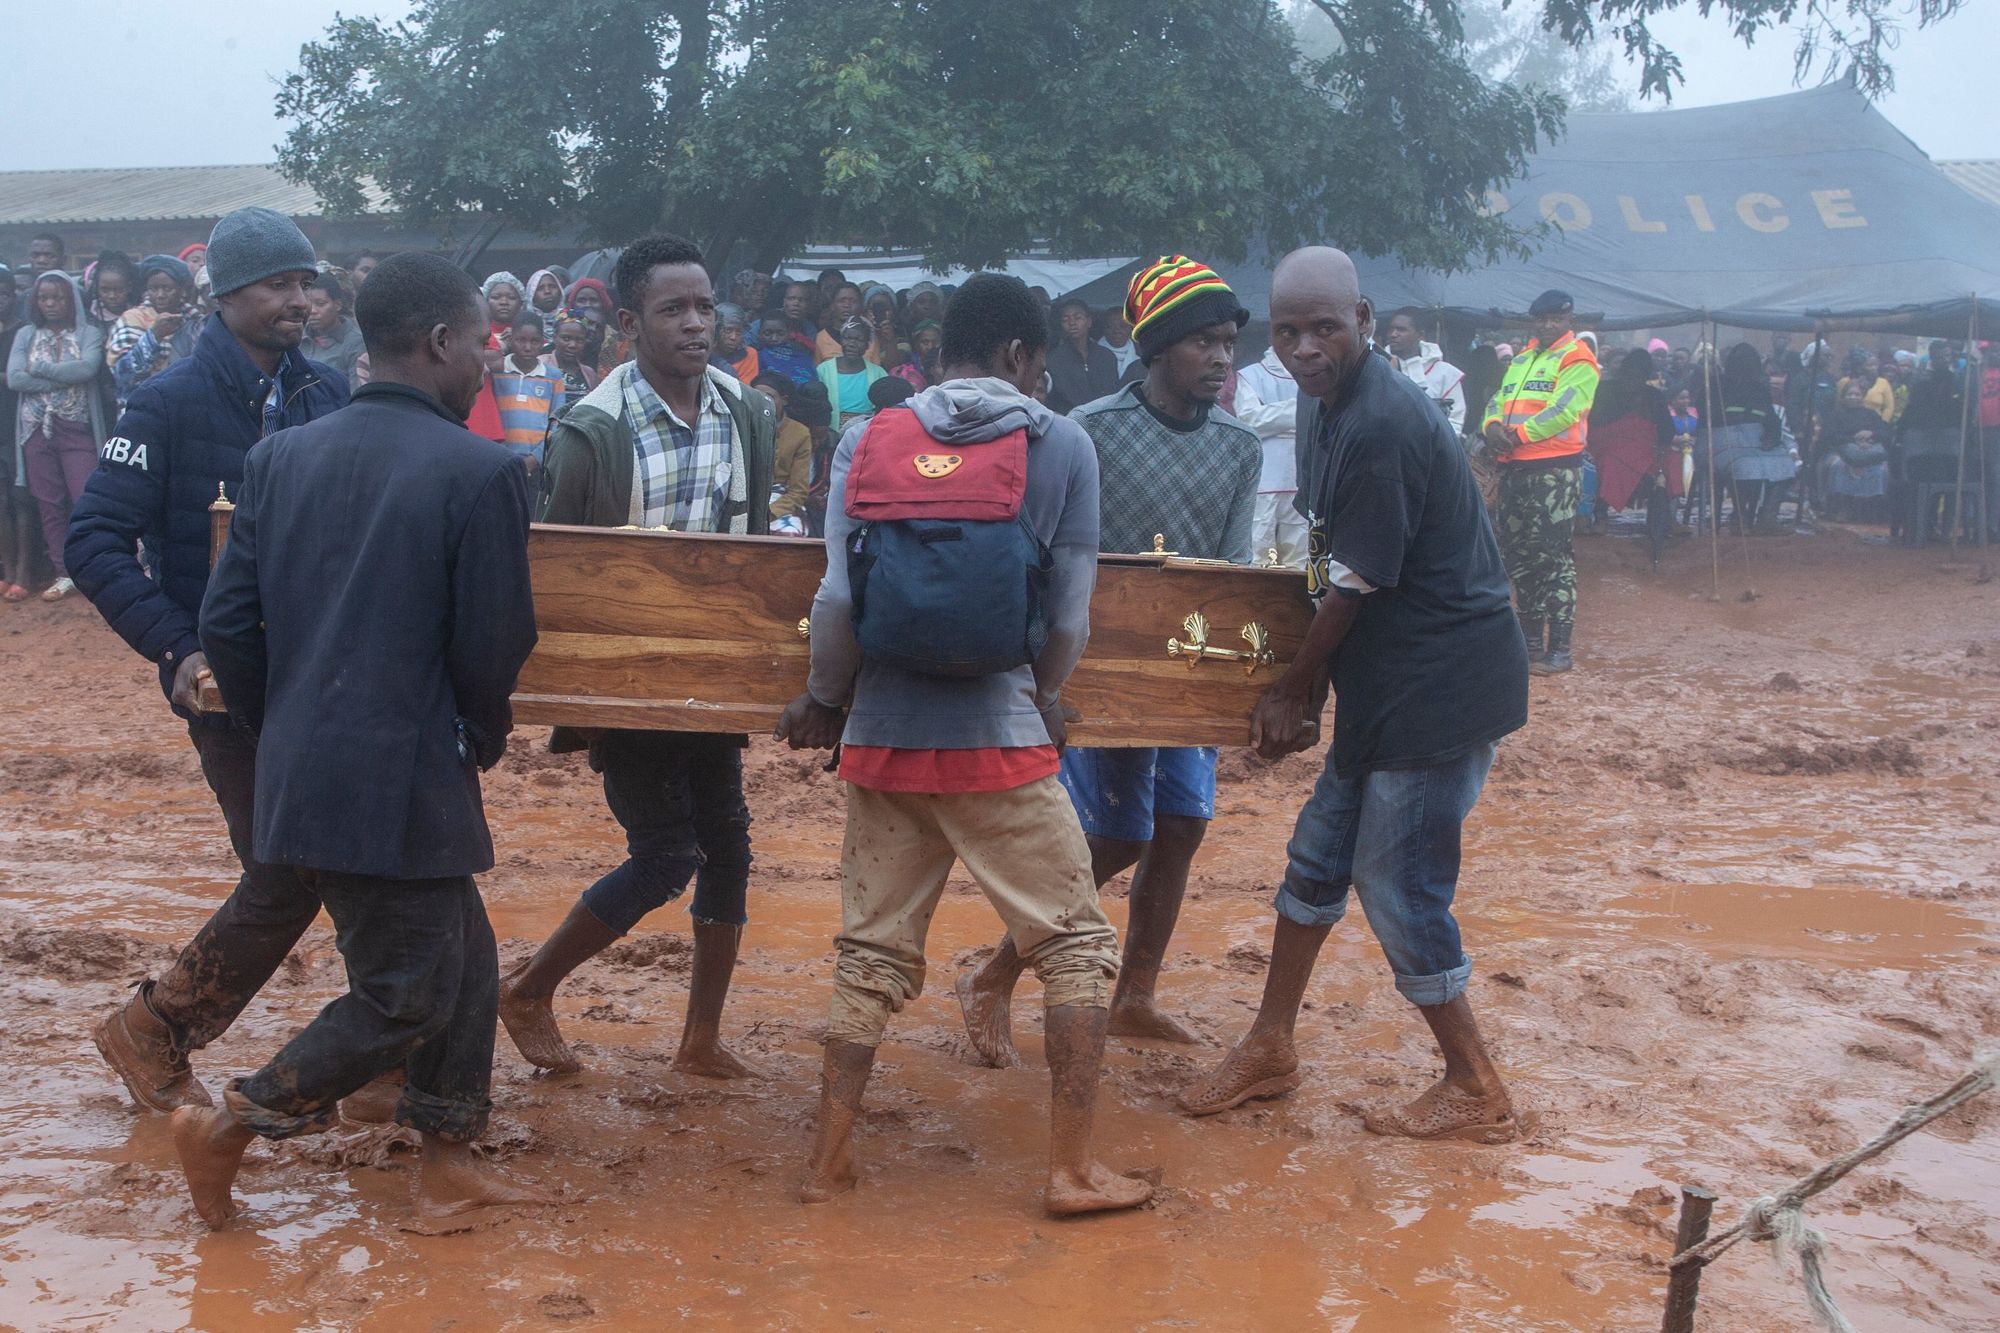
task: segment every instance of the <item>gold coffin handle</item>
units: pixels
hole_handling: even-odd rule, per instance
[[[1245,663],[1245,675],[1253,675],[1261,667],[1274,665],[1275,657],[1269,646],[1268,632],[1261,622],[1252,622],[1242,627],[1238,635],[1248,646],[1244,651],[1214,647],[1209,642],[1210,626],[1204,614],[1195,611],[1183,620],[1183,632],[1187,638],[1169,638],[1167,645],[1168,656],[1186,658],[1190,670],[1205,658]]]

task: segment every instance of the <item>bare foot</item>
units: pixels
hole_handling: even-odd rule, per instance
[[[567,1073],[581,1068],[581,1063],[564,1042],[552,1012],[551,997],[522,995],[515,987],[514,978],[529,965],[524,961],[502,979],[498,1015],[523,1058],[537,1067],[555,1072]]]
[[[1181,1093],[1179,1100],[1184,1111],[1193,1116],[1213,1115],[1240,1105],[1248,1100],[1280,1096],[1296,1089],[1300,1083],[1296,1053],[1290,1041],[1282,1039],[1264,1039],[1248,1036],[1226,1055],[1216,1068]]]
[[[481,1159],[465,1144],[451,1143],[426,1134],[413,1191],[415,1210],[425,1218],[454,1217],[479,1208],[507,1205],[547,1205],[559,1202],[555,1195],[518,1184]]]
[[[195,1208],[209,1228],[220,1229],[228,1223],[237,1209],[230,1191],[253,1133],[239,1124],[226,1110],[188,1105],[175,1111],[170,1119],[173,1138]]]
[[[1182,1024],[1159,1009],[1150,996],[1113,1004],[1108,1017],[1107,1035],[1197,1045],[1201,1044],[1200,1039]]]
[[[1489,1144],[1510,1143],[1520,1136],[1523,1128],[1514,1115],[1509,1097],[1503,1090],[1494,1094],[1482,1095],[1467,1092],[1442,1079],[1418,1097],[1403,1106],[1373,1109],[1362,1113],[1363,1124],[1372,1133],[1423,1140],[1453,1139]]]
[[[740,1057],[718,1040],[712,1038],[706,1041],[691,1043],[684,1040],[671,1066],[677,1071],[717,1079],[761,1079],[768,1076],[762,1068]]]
[[[978,987],[975,971],[960,972],[953,984],[961,1008],[968,1037],[981,1063],[994,1068],[1007,1068],[1018,1064],[1018,1056],[1011,1039],[1010,995]]]
[[[1153,1196],[1154,1184],[1142,1175],[1121,1175],[1094,1161],[1085,1172],[1052,1172],[1043,1196],[1044,1209],[1053,1216],[1065,1216],[1133,1208],[1146,1202]]]

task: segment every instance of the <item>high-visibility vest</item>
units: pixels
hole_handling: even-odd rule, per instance
[[[1567,333],[1544,350],[1532,341],[1511,363],[1482,424],[1501,423],[1510,443],[1496,459],[1503,464],[1538,462],[1582,454],[1587,444],[1587,418],[1599,380],[1598,361],[1588,345]]]

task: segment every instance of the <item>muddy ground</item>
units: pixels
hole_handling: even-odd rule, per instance
[[[537,1078],[501,1038],[490,1149],[520,1176],[562,1190],[562,1207],[487,1219],[467,1235],[401,1231],[411,1155],[375,1131],[251,1149],[238,1229],[210,1236],[189,1211],[162,1117],[137,1115],[91,1051],[88,1027],[225,896],[235,873],[218,815],[152,677],[80,602],[0,609],[0,664],[13,702],[0,726],[0,1054],[11,1077],[0,1088],[0,1322],[17,1327],[168,1329],[634,1327],[691,1317],[738,1327],[1657,1328],[1674,1183],[1699,1181],[1722,1194],[1719,1217],[1868,1135],[1964,1069],[1976,1043],[2000,1039],[2000,583],[1975,585],[1972,568],[1837,531],[1725,545],[1721,601],[1711,602],[1707,543],[1680,542],[1656,576],[1631,539],[1584,539],[1580,672],[1534,685],[1534,721],[1506,745],[1470,828],[1460,901],[1479,1010],[1537,1130],[1516,1147],[1426,1146],[1370,1138],[1351,1107],[1424,1087],[1439,1063],[1356,913],[1328,946],[1300,1032],[1310,1081],[1292,1097],[1196,1123],[1175,1114],[1171,1095],[1248,1020],[1259,991],[1283,846],[1316,761],[1266,766],[1233,752],[1162,993],[1212,1049],[1113,1041],[1099,1123],[1112,1162],[1165,1169],[1158,1203],[1135,1214],[1055,1223],[1036,1209],[1046,1087],[1031,978],[1016,1017],[1027,1067],[1001,1072],[968,1065],[948,979],[996,927],[968,883],[949,893],[932,934],[932,985],[893,1027],[871,1088],[860,1192],[813,1210],[789,1198],[809,1124],[837,907],[838,787],[814,762],[757,742],[749,758],[758,850],[747,951],[727,1029],[774,1076],[763,1085],[719,1084],[671,1072],[689,960],[687,915],[675,906],[571,980],[557,1009],[588,1058],[581,1075]],[[2000,1313],[2000,1093],[1970,1105],[1820,1200],[1837,1293],[1860,1328],[1993,1329]],[[592,775],[527,732],[487,788],[501,863],[483,882],[505,958],[531,947],[621,851]],[[210,1085],[255,1066],[343,984],[323,922],[233,1031],[195,1060]],[[1706,1329],[1805,1328],[1797,1293],[1760,1253],[1739,1249],[1709,1271],[1702,1306]]]

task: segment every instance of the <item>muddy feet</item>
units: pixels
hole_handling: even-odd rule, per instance
[[[1252,1038],[1247,1037],[1231,1050],[1217,1067],[1181,1093],[1179,1099],[1183,1111],[1194,1116],[1213,1115],[1254,1099],[1277,1097],[1295,1090],[1301,1083],[1295,1051],[1290,1040]]]
[[[1201,1044],[1200,1037],[1158,1008],[1151,997],[1114,1002],[1108,1015],[1107,1035],[1195,1045]]]
[[[468,1145],[444,1142],[427,1135],[413,1188],[413,1205],[421,1218],[434,1219],[455,1217],[482,1208],[500,1206],[537,1206],[558,1203],[556,1195],[517,1183],[477,1156]]]
[[[502,979],[498,1015],[522,1057],[537,1067],[554,1072],[566,1073],[580,1069],[581,1063],[564,1042],[552,1011],[552,996],[528,996],[519,991],[517,977],[529,965],[523,962]]]
[[[968,1037],[979,1062],[992,1068],[1007,1068],[1018,1064],[1018,1056],[1011,1038],[1011,994],[982,987],[978,983],[978,972],[964,971],[955,979],[954,987],[962,1012]]]
[[[1045,1210],[1056,1217],[1134,1208],[1147,1202],[1154,1193],[1154,1183],[1141,1174],[1119,1174],[1094,1161],[1083,1171],[1052,1171],[1042,1199]]]
[[[1362,1117],[1365,1128],[1379,1135],[1404,1137],[1421,1140],[1460,1140],[1488,1144],[1510,1143],[1520,1136],[1522,1129],[1505,1092],[1484,1096],[1468,1093],[1442,1080],[1404,1106],[1366,1110]]]
[[[846,1136],[836,1144],[817,1148],[798,1189],[798,1199],[805,1204],[824,1203],[854,1189],[859,1180],[851,1139]]]
[[[676,1071],[715,1079],[761,1079],[767,1077],[766,1071],[736,1054],[715,1037],[704,1039],[684,1039],[672,1065]]]
[[[235,1214],[236,1206],[231,1190],[244,1153],[253,1136],[226,1111],[188,1105],[173,1112],[171,1127],[176,1149],[196,1211],[211,1229],[223,1229]]]

